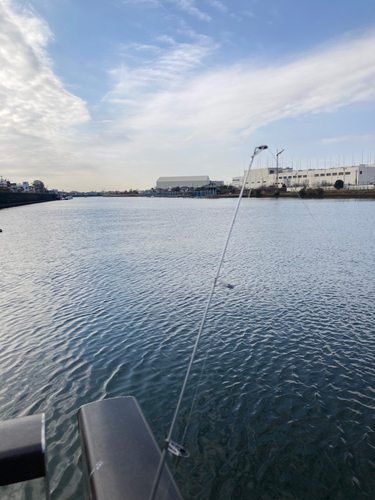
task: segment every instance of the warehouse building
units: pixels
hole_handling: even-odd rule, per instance
[[[164,189],[180,187],[184,187],[195,188],[210,185],[210,181],[208,176],[178,176],[174,177],[160,177],[157,181],[156,187],[160,189]]]
[[[308,187],[312,188],[330,186],[334,184],[336,180],[341,179],[346,186],[375,185],[375,164],[373,165],[366,165],[339,167],[324,169],[292,170],[292,168],[282,168],[270,167],[251,170],[246,184],[246,188],[257,188],[271,186],[281,187],[284,185],[288,187]],[[242,187],[246,174],[246,170],[244,176],[232,177],[232,185],[238,188]]]

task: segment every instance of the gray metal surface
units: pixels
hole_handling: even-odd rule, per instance
[[[151,491],[161,454],[151,431],[135,398],[131,397],[125,397],[105,400],[83,406],[78,413],[79,430],[86,464],[92,498],[96,500],[148,500]],[[167,466],[163,473],[156,498],[160,500],[183,500]]]
[[[46,471],[45,464],[44,421],[44,414],[40,414],[0,422],[0,486],[24,481],[45,476]]]

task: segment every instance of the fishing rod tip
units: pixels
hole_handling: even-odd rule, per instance
[[[262,151],[269,148],[268,147],[267,145],[261,145],[263,146],[256,147],[254,150],[254,156],[258,154]]]

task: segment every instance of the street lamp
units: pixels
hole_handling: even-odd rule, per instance
[[[278,189],[278,156],[286,150],[282,149],[279,153],[277,149],[276,152],[277,150],[276,159],[276,186]]]

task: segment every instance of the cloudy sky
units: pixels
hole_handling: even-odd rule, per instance
[[[168,175],[209,175],[211,179],[228,180],[242,172],[255,145],[268,144],[272,152],[286,148],[281,158],[284,166],[319,167],[375,161],[375,0],[176,0],[17,0],[0,0],[0,175],[13,181],[43,179],[50,188],[71,190],[148,188],[154,186],[158,177]],[[274,163],[272,153],[264,153],[257,166]]]

